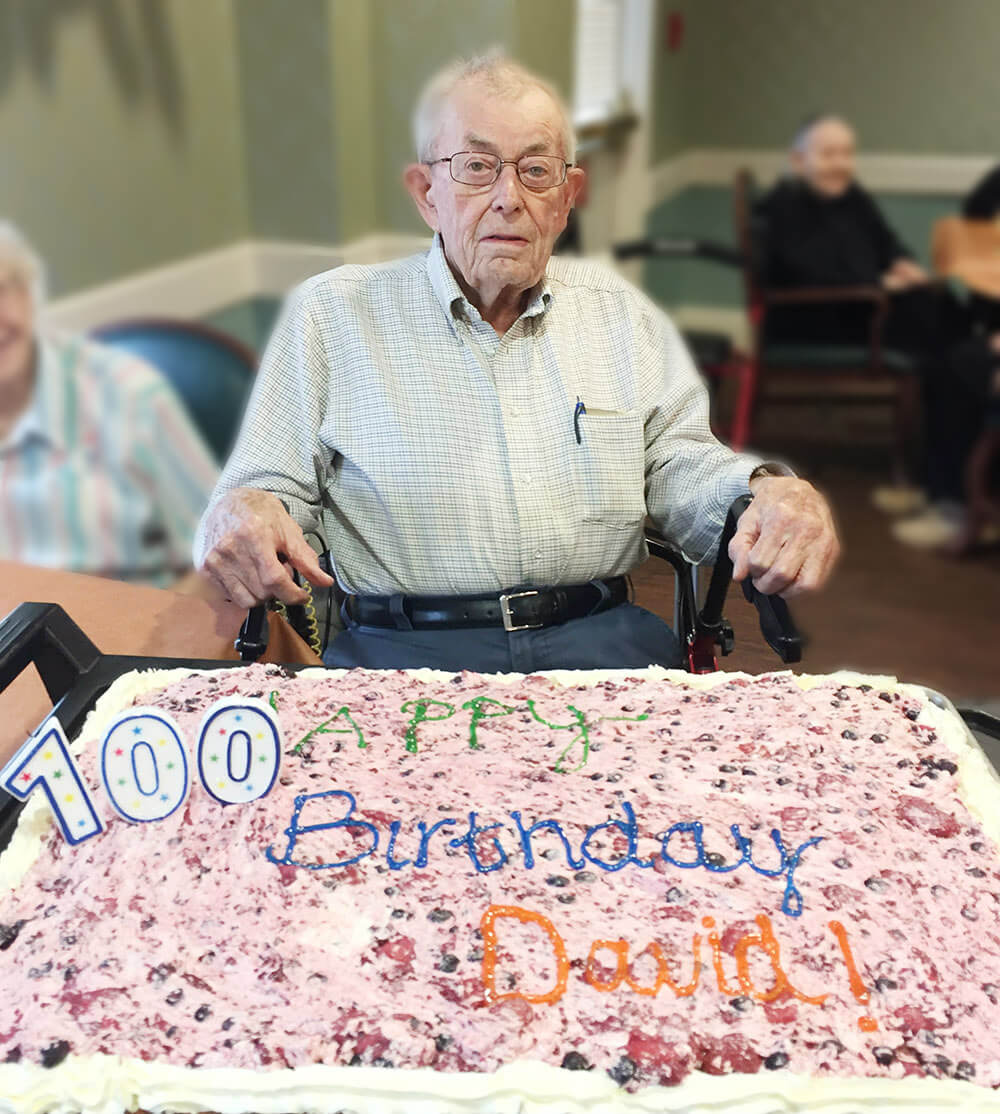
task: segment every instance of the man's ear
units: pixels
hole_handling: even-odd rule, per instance
[[[439,223],[436,207],[428,195],[432,185],[431,168],[423,163],[412,163],[406,167],[403,176],[403,182],[408,192],[413,199],[423,219],[433,231],[439,231]]]
[[[567,197],[568,207],[572,208],[585,186],[586,182],[586,173],[581,167],[573,167],[567,170]]]

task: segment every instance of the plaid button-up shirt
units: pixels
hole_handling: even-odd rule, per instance
[[[31,404],[0,444],[0,557],[34,565],[166,585],[190,565],[191,547],[197,524],[218,475],[217,466],[170,385],[159,373],[137,358],[73,336],[48,336],[38,340],[34,397]]]
[[[241,485],[267,489],[283,500],[301,526],[325,535],[341,586],[355,594],[470,594],[514,587],[569,584],[630,571],[646,557],[643,526],[647,511],[667,537],[697,561],[711,553],[731,501],[745,491],[758,458],[734,453],[714,439],[709,429],[707,392],[674,325],[650,300],[614,273],[596,263],[553,257],[518,321],[500,338],[462,294],[436,237],[429,252],[383,266],[343,266],[308,280],[291,295],[264,357],[240,436],[212,500]]]

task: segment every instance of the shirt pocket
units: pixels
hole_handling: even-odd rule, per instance
[[[577,494],[582,520],[621,529],[633,528],[645,518],[646,512],[644,488],[644,427],[641,415],[626,413],[594,413],[589,411],[579,416],[580,443],[574,445]]]

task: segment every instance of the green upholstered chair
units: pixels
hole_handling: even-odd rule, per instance
[[[197,322],[160,318],[139,318],[103,325],[90,334],[101,343],[133,353],[161,371],[170,382],[188,410],[196,426],[220,463],[224,461],[233,444],[254,377],[257,360],[255,353],[236,339],[214,328]]]
[[[883,346],[882,333],[889,306],[888,295],[880,286],[838,286],[772,290],[762,284],[757,263],[761,257],[766,230],[753,218],[754,180],[746,169],[736,173],[733,189],[733,216],[742,267],[745,302],[749,325],[753,388],[752,415],[758,414],[761,407],[785,403],[819,402],[847,405],[875,405],[889,410],[892,430],[892,467],[895,480],[905,482],[909,476],[908,459],[916,440],[920,422],[920,385],[911,356]],[[866,346],[825,343],[766,343],[766,316],[773,307],[841,303],[849,301],[872,304],[870,340]]]

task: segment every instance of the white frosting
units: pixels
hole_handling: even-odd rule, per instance
[[[675,1087],[649,1087],[633,1095],[620,1089],[604,1074],[568,1071],[534,1061],[513,1062],[492,1074],[444,1073],[428,1069],[314,1066],[271,1072],[177,1067],[107,1056],[69,1057],[55,1070],[13,1064],[0,1067],[0,1114],[115,1114],[139,1108],[152,1114],[197,1114],[208,1109],[221,1114],[331,1114],[335,1110],[348,1114],[776,1114],[780,1111],[807,1114],[855,1114],[862,1110],[933,1114],[942,1111],[993,1114],[1000,1109],[1000,1098],[992,1091],[964,1082],[912,1077],[896,1080],[857,1078],[811,1078],[783,1072],[713,1076],[696,1071]]]
[[[314,1114],[532,1114],[845,1114],[889,1110],[914,1114],[961,1111],[971,1114],[1000,1114],[1000,1093],[970,1083],[929,1078],[808,1077],[781,1071],[712,1076],[696,1070],[675,1087],[648,1087],[631,1095],[600,1073],[570,1072],[534,1061],[514,1061],[492,1074],[321,1065],[265,1071],[229,1068],[190,1068],[105,1055],[69,1056],[53,1070],[29,1063],[0,1064],[0,1114],[118,1114],[139,1109],[155,1114],[193,1114],[210,1109],[218,1114]],[[934,729],[957,761],[963,800],[995,843],[1000,843],[1000,781],[981,748],[954,711],[929,702],[927,690],[891,678],[840,671],[830,675],[794,675],[795,682],[805,690],[830,681],[844,685],[867,684],[917,698],[923,705],[918,721]],[[53,820],[47,804],[36,795],[27,803],[9,847],[0,858],[0,887],[14,888],[37,857]],[[117,713],[141,697],[192,674],[188,669],[131,673],[119,679],[96,703],[80,738],[97,737]],[[645,670],[553,671],[543,675],[559,684],[576,685],[635,677],[706,689],[750,675],[720,672],[698,675],[652,667]],[[435,680],[453,675],[432,670],[413,670],[414,679]],[[524,675],[504,674],[491,678],[498,684],[516,684]],[[332,677],[344,671],[304,670],[304,677]]]

